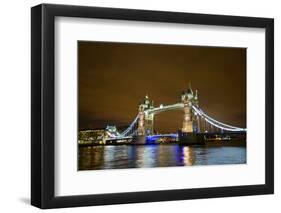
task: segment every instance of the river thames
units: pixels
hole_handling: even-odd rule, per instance
[[[246,146],[182,146],[175,144],[172,145],[122,145],[82,146],[79,147],[78,170],[116,169],[129,168],[141,168],[164,167],[179,166],[212,165],[235,164],[246,164]]]

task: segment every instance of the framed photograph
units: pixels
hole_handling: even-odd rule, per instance
[[[40,208],[51,208],[98,205],[161,201],[267,194],[274,193],[274,19],[268,18],[244,17],[141,10],[43,4],[31,8],[31,59],[32,130],[31,151],[31,204]]]

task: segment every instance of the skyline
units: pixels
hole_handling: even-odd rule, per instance
[[[194,92],[197,88],[199,95],[199,105],[206,113],[219,120],[229,124],[246,128],[246,48],[203,47],[176,45],[138,44],[126,43],[100,42],[86,42],[78,41],[79,97],[79,129],[89,129],[104,128],[108,125],[124,126],[129,125],[138,113],[138,104],[147,94],[154,102],[154,106],[167,105],[180,102],[181,93],[188,88],[190,81]],[[181,128],[183,111],[170,111],[155,116],[155,130],[162,132],[174,132]]]

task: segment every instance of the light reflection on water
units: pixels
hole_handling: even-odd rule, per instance
[[[207,165],[236,164],[242,164],[246,163],[246,147],[216,146],[212,147],[202,146],[190,146],[168,145],[140,145],[136,146],[126,145],[113,146],[107,145],[109,146],[91,146],[79,147],[79,170],[109,169],[134,168],[162,167],[177,166]]]

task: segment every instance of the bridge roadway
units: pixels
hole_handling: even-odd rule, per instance
[[[219,132],[214,132],[198,133],[194,134],[201,137],[204,136],[210,137],[218,135],[221,136],[230,136],[235,137],[247,134],[243,131],[239,131],[241,132],[227,132],[223,133]],[[157,138],[166,137],[175,138],[179,138],[179,134],[173,133],[169,134],[163,134],[149,135],[145,136],[146,139],[151,140],[156,140]],[[107,138],[106,141],[111,141],[124,140],[133,139],[133,136],[123,136],[125,137],[119,136],[121,137]]]
[[[155,135],[150,135],[146,136],[147,139],[151,139],[154,138],[152,139],[163,137],[174,137],[172,138],[178,137],[178,134],[159,134]],[[117,137],[107,138],[106,141],[118,140],[122,140],[131,139],[134,137],[132,136],[123,136],[125,137],[119,136],[121,137]]]

